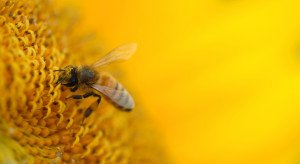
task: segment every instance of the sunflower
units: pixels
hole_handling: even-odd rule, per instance
[[[117,110],[111,105],[105,102],[87,119],[84,125],[81,124],[84,111],[96,100],[92,98],[78,101],[65,99],[70,93],[68,89],[55,84],[59,75],[55,70],[68,64],[80,64],[90,55],[97,51],[94,40],[88,36],[79,33],[73,28],[77,21],[76,12],[65,8],[60,8],[52,1],[37,0],[33,1],[21,0],[6,0],[0,2],[0,89],[1,93],[0,100],[0,163],[115,163],[164,163],[165,158],[157,140],[157,136],[153,132],[151,126],[145,119],[138,106],[133,113],[125,113]]]

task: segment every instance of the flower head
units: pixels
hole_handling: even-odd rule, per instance
[[[8,161],[17,163],[24,162],[33,163],[51,162],[80,163],[84,162],[91,163],[139,163],[143,162],[156,163],[163,159],[153,135],[149,130],[147,123],[143,121],[141,114],[138,110],[129,114],[118,111],[112,106],[104,102],[82,125],[83,113],[90,106],[94,104],[95,99],[82,100],[78,101],[67,100],[66,97],[71,93],[68,89],[55,84],[59,77],[55,70],[68,64],[77,64],[84,61],[83,54],[87,57],[93,49],[91,42],[80,40],[72,30],[72,13],[62,10],[57,10],[52,2],[39,0],[32,1],[22,0],[8,0],[0,2],[0,73],[1,77],[0,84],[0,122],[0,162],[4,163]]]

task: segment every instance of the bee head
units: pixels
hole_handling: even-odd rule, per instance
[[[64,69],[60,70],[55,70],[58,71],[62,72],[60,73],[58,81],[55,83],[59,84],[62,83],[64,85],[72,86],[76,84],[77,82],[77,78],[76,67],[72,66],[66,66]]]

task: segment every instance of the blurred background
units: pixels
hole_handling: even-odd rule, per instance
[[[149,1],[133,0],[77,0],[69,3],[79,9],[82,17],[82,22],[80,28],[96,32],[103,42],[103,48],[107,51],[122,43],[133,41],[139,43],[138,52],[127,62],[120,64],[125,73],[126,79],[123,83],[132,91],[138,105],[144,108],[146,114],[159,132],[168,155],[174,164],[196,164],[200,163],[211,164],[243,164],[274,163],[291,164],[300,162],[300,55],[300,0],[267,0],[263,1],[253,0],[184,0],[153,0]]]

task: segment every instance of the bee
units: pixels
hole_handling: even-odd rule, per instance
[[[135,52],[137,47],[136,43],[130,43],[119,46],[108,53],[93,64],[91,65],[85,65],[79,66],[69,65],[62,69],[56,70],[61,72],[58,79],[57,84],[61,84],[65,86],[70,88],[71,92],[75,92],[79,89],[85,91],[85,94],[79,95],[73,95],[67,98],[79,99],[83,99],[92,96],[97,98],[97,103],[100,104],[101,98],[103,96],[108,100],[116,107],[120,110],[129,112],[133,109],[135,105],[134,101],[132,97],[126,89],[112,76],[110,74],[103,71],[98,71],[98,69],[106,65],[116,61],[125,60],[129,59]],[[88,117],[92,113],[92,109],[88,108],[84,113],[84,117]]]

